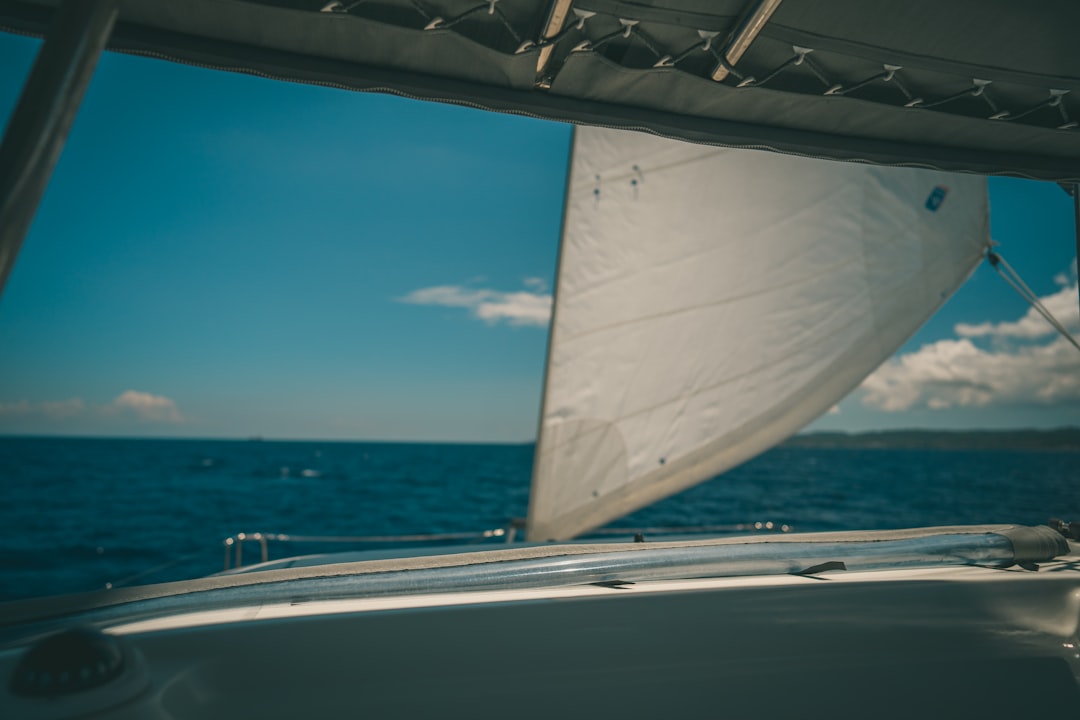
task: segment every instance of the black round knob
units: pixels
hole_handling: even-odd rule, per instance
[[[21,659],[12,678],[11,689],[14,694],[35,697],[54,697],[87,690],[106,684],[121,674],[124,664],[124,655],[118,638],[87,628],[73,628],[48,636],[29,649]]]

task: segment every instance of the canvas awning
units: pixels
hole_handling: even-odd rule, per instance
[[[110,49],[287,80],[398,94],[577,123],[641,130],[707,144],[761,148],[819,157],[1074,182],[1080,179],[1080,53],[1075,51],[1080,4],[1064,0],[1031,3],[1003,0],[829,0],[782,0],[737,62],[723,63],[730,39],[747,15],[764,3],[752,0],[340,0],[122,0]],[[0,0],[0,30],[37,34],[47,32],[57,0]]]

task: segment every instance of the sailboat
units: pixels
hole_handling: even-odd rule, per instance
[[[1016,46],[1031,52],[1031,13],[994,6],[1011,24],[979,5],[838,3],[827,10],[792,0],[718,4],[497,1],[469,4],[294,2],[83,2],[47,3],[1,1],[0,28],[50,34],[0,152],[5,203],[0,209],[0,280],[6,276],[101,47],[286,79],[397,93],[576,122],[526,544],[501,549],[376,559],[324,557],[191,580],[6,604],[0,608],[0,711],[11,717],[457,716],[660,715],[1031,717],[1080,707],[1080,548],[1068,540],[1072,527],[975,526],[772,536],[659,539],[621,543],[567,542],[582,532],[723,472],[786,438],[849,392],[949,297],[987,253],[986,173],[1006,173],[1076,183],[1080,156],[1069,93],[1037,98],[1029,85],[1052,72],[1053,91],[1074,82],[1070,53],[1027,56],[994,34],[1007,31]],[[1073,5],[1033,15],[1065,44]],[[1009,56],[1008,71],[988,61],[988,48]],[[975,83],[955,74],[982,58]]]

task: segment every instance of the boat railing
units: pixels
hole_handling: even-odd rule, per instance
[[[269,544],[273,542],[282,543],[349,544],[397,544],[420,543],[467,542],[483,541],[511,535],[507,528],[495,528],[476,532],[463,532],[397,535],[348,536],[336,535],[297,535],[277,533],[238,533],[223,540],[225,570],[236,569],[243,566],[243,550],[245,543],[258,543],[261,562],[269,562]]]
[[[512,543],[518,538],[518,532],[525,529],[525,519],[514,518],[503,526],[480,531],[387,535],[298,535],[279,533],[239,532],[222,540],[225,571],[238,569],[244,566],[244,545],[250,543],[258,544],[259,562],[264,563],[270,561],[270,543],[357,545],[405,545],[413,543],[460,543],[467,544],[496,541]],[[608,527],[595,529],[581,536],[585,538],[597,537],[629,536],[638,541],[648,536],[694,535],[712,533],[755,532],[769,532],[788,533],[793,529],[790,525],[771,521],[716,525],[633,527]]]

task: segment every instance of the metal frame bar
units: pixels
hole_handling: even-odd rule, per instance
[[[1077,257],[1080,258],[1080,183],[1074,183],[1072,187],[1072,194],[1074,210],[1074,232],[1076,241]],[[1078,302],[1080,302],[1080,292],[1078,292]]]
[[[730,66],[736,65],[753,41],[758,35],[783,0],[759,0],[756,6],[738,30],[725,51],[724,56],[726,63],[721,63],[717,66],[712,75],[713,80],[719,82],[725,79],[730,73]]]
[[[118,0],[64,0],[46,37],[0,144],[0,294],[5,285],[62,149],[101,53],[106,45],[118,13]]]
[[[546,24],[541,36],[541,40],[550,40],[557,36],[562,29],[571,6],[571,0],[554,0],[551,6]],[[546,45],[540,51],[537,61],[537,75],[540,79],[550,61],[554,46]]]

